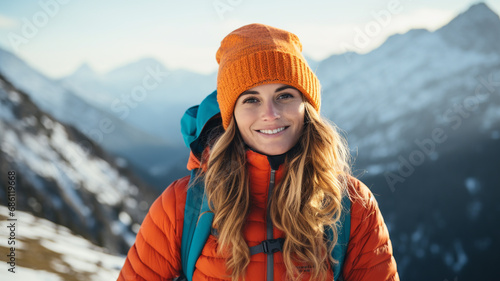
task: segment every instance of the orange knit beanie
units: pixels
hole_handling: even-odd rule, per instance
[[[261,24],[250,24],[235,30],[224,38],[217,52],[216,57],[219,67],[217,81],[217,98],[221,112],[224,130],[228,127],[233,114],[235,104],[240,94],[249,89],[263,84],[280,83],[290,85],[298,89],[307,99],[310,104],[319,112],[320,104],[320,82],[308,65],[302,54],[302,46],[297,36],[284,30]]]

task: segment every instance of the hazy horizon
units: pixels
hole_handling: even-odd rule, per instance
[[[60,78],[69,75],[85,63],[98,73],[105,73],[118,67],[146,58],[155,58],[171,69],[182,69],[205,74],[214,73],[217,68],[215,53],[223,37],[236,28],[249,23],[258,22],[282,28],[297,34],[302,41],[304,54],[315,60],[322,60],[332,55],[352,51],[359,53],[367,53],[381,45],[389,36],[417,28],[424,28],[432,31],[444,25],[474,4],[484,2],[498,15],[500,8],[499,1],[417,1],[405,0],[371,1],[366,0],[340,4],[327,1],[310,1],[306,8],[300,1],[275,2],[233,0],[195,1],[188,3],[148,1],[137,2],[116,0],[101,2],[94,0],[82,2],[67,0],[42,0],[38,2],[0,3],[0,47],[13,53],[49,77]]]

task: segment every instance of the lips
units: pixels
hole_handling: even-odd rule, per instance
[[[264,134],[266,134],[271,135],[276,134],[286,129],[288,127],[279,127],[281,128],[277,128],[272,130],[267,129],[269,130],[257,130],[260,132]]]

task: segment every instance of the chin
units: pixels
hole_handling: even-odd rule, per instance
[[[259,151],[266,155],[272,156],[275,155],[279,155],[283,154],[287,152],[291,149],[291,147],[289,148],[285,147],[273,148],[265,147],[260,150],[257,151]]]

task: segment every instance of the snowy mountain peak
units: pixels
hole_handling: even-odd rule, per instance
[[[143,77],[147,73],[148,69],[154,69],[157,71],[167,72],[167,68],[163,63],[158,60],[154,58],[142,58],[142,59],[132,62],[117,68],[105,74],[106,78],[110,79],[114,81],[119,81],[125,79],[131,79],[134,77]]]
[[[412,29],[404,33],[397,33],[390,36],[387,39],[382,45],[379,49],[383,49],[388,47],[386,46],[391,46],[388,48],[392,48],[396,47],[400,49],[401,45],[405,45],[409,42],[415,41],[418,37],[426,35],[430,33],[427,29]]]
[[[96,73],[88,63],[84,63],[71,75],[84,76],[94,76],[98,75]]]
[[[91,80],[93,81],[97,81],[101,80],[100,74],[96,73],[92,67],[87,63],[84,63],[78,67],[73,73],[68,76],[64,78],[59,80],[63,82],[63,86],[64,85],[66,80],[81,81],[87,81]],[[72,78],[70,79],[67,78]]]
[[[491,23],[497,22],[497,24],[500,23],[500,20],[498,15],[492,10],[485,3],[481,2],[471,6],[463,13],[456,17],[456,19],[462,17],[473,23],[488,21],[493,22]]]
[[[484,53],[500,53],[500,17],[484,3],[479,3],[472,6],[467,10],[456,17],[446,25],[435,32],[452,46],[458,47],[464,50],[472,50]]]

